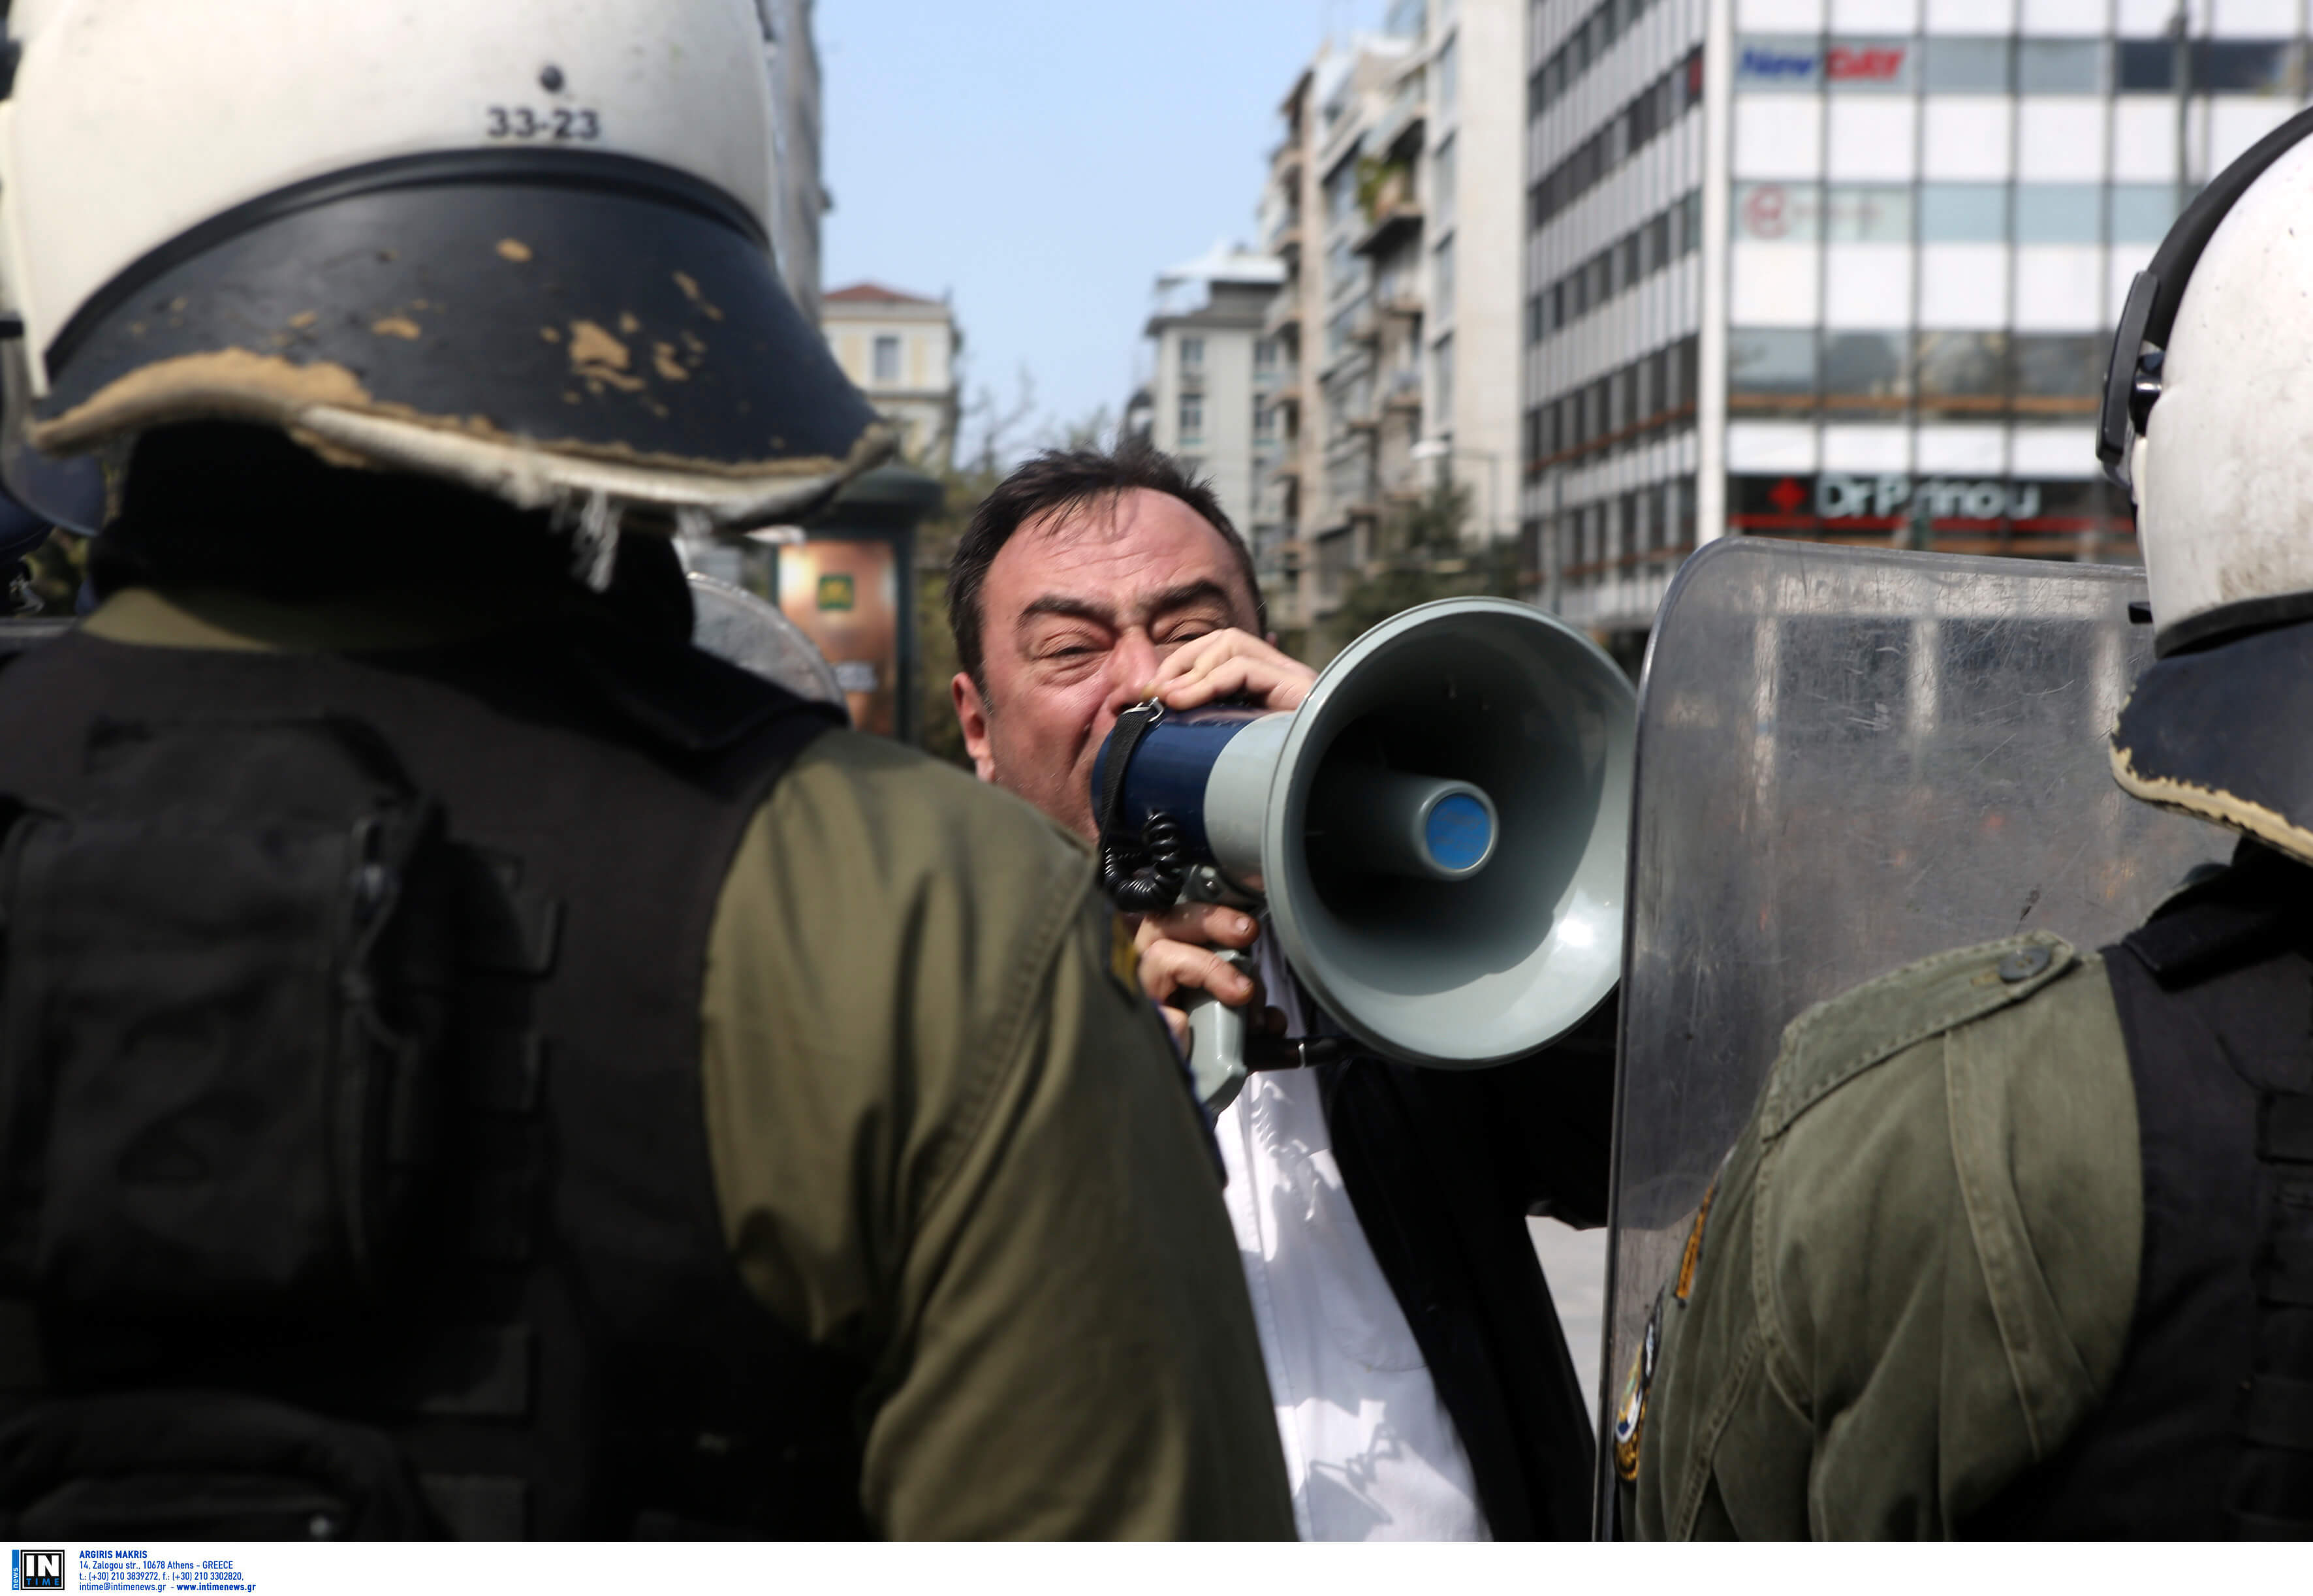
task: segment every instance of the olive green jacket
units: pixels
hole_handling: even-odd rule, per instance
[[[2023,1470],[2057,1450],[2108,1390],[2121,1361],[2134,1301],[2142,1232],[2135,1092],[2103,962],[2042,933],[1928,958],[1807,1011],[1790,1025],[1757,1109],[1720,1172],[1679,1275],[1663,1287],[1651,1381],[1641,1368],[1618,1423],[1637,1434],[1618,1451],[1624,1531],[1649,1538],[1948,1537]]]
[[[1292,1537],[1294,1529],[1258,1340],[1206,1136],[1152,1008],[1113,966],[1113,918],[1094,891],[1083,847],[1025,804],[884,740],[834,731],[810,744],[749,825],[722,890],[699,1004],[708,1134],[726,1232],[741,1276],[786,1324],[867,1363],[861,1498],[870,1523],[893,1537]],[[489,620],[388,603],[283,607],[237,596],[127,592],[89,618],[87,631],[117,642],[198,647],[383,647],[433,641]]]

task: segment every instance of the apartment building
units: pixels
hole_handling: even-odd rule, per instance
[[[822,327],[840,367],[883,416],[899,428],[901,458],[929,469],[939,469],[952,460],[959,408],[958,353],[963,342],[949,303],[864,281],[825,294],[822,310]]]
[[[1382,535],[1390,517],[1443,479],[1468,490],[1470,540],[1508,535],[1516,524],[1519,433],[1524,0],[1395,0],[1381,31],[1323,49],[1280,107],[1284,136],[1274,152],[1260,211],[1264,244],[1286,269],[1266,327],[1278,342],[1280,375],[1274,390],[1277,463],[1259,495],[1263,572],[1281,628],[1302,628],[1331,613],[1358,576],[1387,554]]]
[[[1373,552],[1381,508],[1382,417],[1389,414],[1408,453],[1419,427],[1419,317],[1422,285],[1408,262],[1420,260],[1419,172],[1404,157],[1406,137],[1420,138],[1406,77],[1418,45],[1413,37],[1365,36],[1322,52],[1287,101],[1288,150],[1273,158],[1270,243],[1288,274],[1271,307],[1268,331],[1279,339],[1293,380],[1279,386],[1285,436],[1277,472],[1290,478],[1292,537],[1279,552],[1276,602],[1280,627],[1306,627],[1336,608],[1355,574]],[[1290,204],[1280,191],[1280,179],[1291,185]],[[1386,329],[1381,303],[1390,302]]]
[[[821,219],[831,206],[822,180],[822,80],[813,27],[814,0],[756,0],[773,103],[773,153],[777,187],[770,223],[771,240],[782,278],[807,320],[816,322],[821,315]]]
[[[1605,634],[1640,635],[1677,561],[1701,540],[1730,532],[2072,559],[2135,558],[2126,501],[2098,478],[2090,438],[2110,324],[2184,196],[2304,101],[2307,42],[2296,0],[2194,0],[2177,32],[2171,0],[1539,0],[1530,11],[1524,525],[1537,598]]]
[[[1647,626],[1672,569],[1696,545],[1706,216],[1705,36],[1712,0],[1538,0],[1530,12],[1525,318],[1521,511],[1533,598],[1572,618],[1608,633]]]
[[[1206,255],[1159,276],[1155,310],[1145,327],[1153,354],[1153,376],[1127,410],[1126,428],[1179,458],[1194,475],[1209,478],[1231,521],[1257,549],[1274,539],[1274,526],[1261,520],[1257,488],[1278,458],[1278,407],[1271,400],[1283,375],[1278,341],[1264,331],[1269,304],[1283,279],[1283,267],[1273,258],[1218,242]]]
[[[1441,473],[1462,486],[1472,511],[1467,537],[1487,543],[1514,535],[1519,516],[1517,496],[1521,399],[1522,252],[1526,95],[1521,65],[1528,0],[1431,0],[1421,19],[1425,116],[1421,157],[1428,174],[1423,248],[1427,297],[1420,324],[1424,347],[1423,436],[1412,452],[1417,485]],[[1386,459],[1382,468],[1390,480],[1403,480]]]

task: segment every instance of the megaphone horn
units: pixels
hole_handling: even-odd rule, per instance
[[[1095,766],[1093,799],[1104,841],[1104,881],[1121,908],[1144,913],[1190,898],[1265,903],[1287,961],[1317,1001],[1365,1047],[1388,1058],[1440,1067],[1482,1067],[1533,1052],[1575,1027],[1619,979],[1636,696],[1619,667],[1584,635],[1529,605],[1474,597],[1419,605],[1366,632],[1322,671],[1304,703],[1290,714],[1222,708],[1168,715],[1151,704],[1121,716]],[[1226,1057],[1228,1021],[1208,1004],[1192,1006],[1192,1067],[1209,1101],[1234,1096],[1244,1071]]]

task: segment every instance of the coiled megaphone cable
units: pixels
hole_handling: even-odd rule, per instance
[[[1164,705],[1153,697],[1121,713],[1111,735],[1095,820],[1100,841],[1099,868],[1102,889],[1121,911],[1139,915],[1158,912],[1175,905],[1194,860],[1189,855],[1184,828],[1162,811],[1151,811],[1136,838],[1121,824],[1115,811],[1123,789],[1123,776],[1139,741],[1164,716]]]

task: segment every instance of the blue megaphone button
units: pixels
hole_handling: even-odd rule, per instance
[[[1485,858],[1492,844],[1492,820],[1485,804],[1465,793],[1453,793],[1437,802],[1424,822],[1424,843],[1432,859],[1442,869],[1457,872],[1473,868]]]

